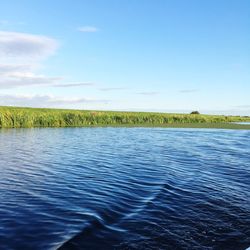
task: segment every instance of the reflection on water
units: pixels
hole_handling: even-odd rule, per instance
[[[1,249],[125,249],[224,249],[241,250],[250,246],[250,190],[249,186],[250,174],[250,131],[186,129],[142,128],[73,128],[47,129],[20,129],[0,130],[0,243]]]

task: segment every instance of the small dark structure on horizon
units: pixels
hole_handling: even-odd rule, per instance
[[[197,111],[193,111],[189,114],[201,114]]]

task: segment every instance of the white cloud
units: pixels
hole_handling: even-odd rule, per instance
[[[5,94],[7,95],[0,95],[0,105],[11,106],[20,106],[41,107],[52,107],[65,106],[74,104],[89,103],[106,103],[110,101],[106,100],[103,100],[86,98],[82,97],[59,97],[51,95],[11,95]]]
[[[40,60],[47,57],[51,55],[55,52],[58,47],[58,44],[56,40],[45,36],[14,32],[0,31],[0,56],[7,58],[16,59],[23,59]]]
[[[100,30],[96,27],[92,26],[81,26],[83,27],[78,27],[77,30],[81,32],[90,32],[91,33],[99,31]]]
[[[13,32],[0,31],[0,90],[19,87],[29,87],[35,85],[43,86],[66,87],[70,87],[91,86],[95,83],[88,82],[62,83],[62,77],[52,77],[41,74],[39,74],[38,69],[42,66],[43,60],[55,53],[58,46],[57,40],[44,36]],[[31,95],[9,94],[0,94],[0,105],[13,106],[47,107],[72,107],[76,105],[85,104],[94,105],[97,103],[105,104],[110,101],[106,100],[94,99],[82,97],[63,97],[44,94],[41,95],[37,94]]]
[[[61,77],[50,77],[39,74],[36,72],[40,65],[43,59],[45,59],[54,53],[58,47],[58,44],[56,40],[45,36],[14,32],[0,31],[0,89],[4,89],[23,86],[38,85],[45,85],[54,84],[61,80]],[[23,62],[27,62],[24,65]]]

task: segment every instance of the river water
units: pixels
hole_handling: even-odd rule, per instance
[[[26,250],[55,249],[102,249],[144,249],[195,249],[242,250],[250,247],[250,131],[241,130],[191,129],[150,128],[38,128],[36,129],[14,129],[0,130],[0,249]]]

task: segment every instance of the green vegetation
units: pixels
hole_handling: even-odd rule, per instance
[[[230,116],[207,115],[195,114],[171,114],[161,113],[139,112],[124,112],[102,111],[89,111],[75,110],[53,109],[32,108],[10,107],[0,107],[0,128],[50,127],[68,127],[73,126],[77,127],[90,126],[134,126],[165,127],[194,127],[217,128],[232,128],[236,129],[239,128],[250,129],[250,125],[246,125],[230,124],[230,122],[239,122],[250,121],[250,117]]]

